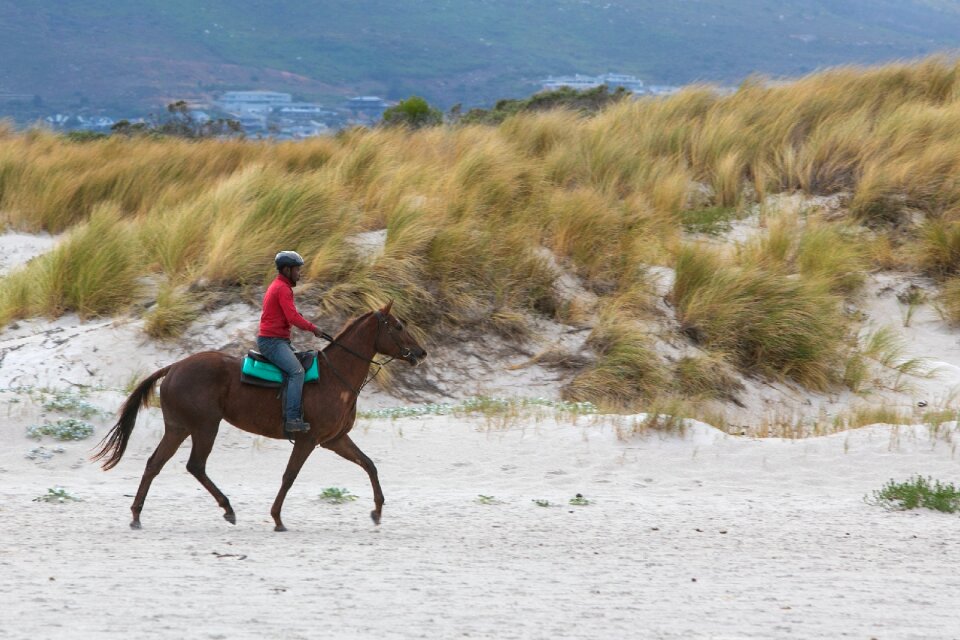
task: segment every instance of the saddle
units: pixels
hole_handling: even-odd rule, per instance
[[[278,388],[284,385],[284,373],[257,351],[250,350],[244,359],[241,371],[241,382],[261,387]],[[319,371],[317,359],[318,351],[313,351],[294,352],[305,371],[304,383],[319,381]]]

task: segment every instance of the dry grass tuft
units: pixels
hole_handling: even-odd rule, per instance
[[[167,284],[160,291],[155,305],[145,316],[145,325],[144,330],[149,336],[159,339],[166,339],[179,337],[200,314],[200,301],[184,287],[177,287]]]

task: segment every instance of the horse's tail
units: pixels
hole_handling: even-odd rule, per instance
[[[92,457],[92,461],[103,460],[102,470],[109,470],[118,464],[124,454],[140,408],[148,406],[151,399],[156,382],[168,373],[172,365],[161,369],[155,372],[141,382],[128,397],[121,410],[119,420],[98,445],[99,449]]]

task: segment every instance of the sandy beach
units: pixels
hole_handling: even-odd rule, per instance
[[[2,548],[0,555],[0,629],[4,638],[137,637],[536,638],[960,638],[957,517],[928,511],[892,512],[865,503],[863,498],[890,479],[919,474],[950,478],[956,470],[953,424],[931,439],[929,429],[881,426],[807,440],[739,439],[695,423],[682,434],[630,434],[633,418],[530,419],[503,425],[477,416],[361,421],[355,439],[378,464],[387,499],[382,526],[371,524],[372,493],[362,470],[321,449],[310,459],[287,500],[284,516],[290,532],[274,534],[268,513],[290,445],[224,428],[207,470],[236,508],[239,522],[233,527],[185,468],[188,443],[156,480],[143,513],[144,530],[130,531],[128,508],[145,460],[160,435],[158,411],[150,410],[139,422],[131,449],[119,467],[108,474],[85,462],[88,442],[62,444],[65,452],[39,464],[22,456],[32,442],[5,434],[0,476]],[[49,503],[31,501],[52,486],[63,486],[83,502]],[[359,499],[336,506],[318,499],[324,487],[346,488]],[[579,493],[590,503],[579,507],[568,503]]]

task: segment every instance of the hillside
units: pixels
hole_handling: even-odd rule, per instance
[[[514,2],[506,0],[421,1],[341,0],[274,2],[209,0],[201,5],[183,0],[147,0],[133,4],[91,0],[53,5],[35,1],[0,3],[0,92],[37,95],[49,105],[154,107],[173,98],[203,97],[222,89],[265,88],[291,91],[302,97],[333,100],[356,93],[379,93],[395,99],[417,92],[442,105],[490,103],[499,97],[526,95],[537,89],[536,81],[548,74],[630,72],[654,83],[680,84],[703,79],[733,84],[752,73],[796,76],[830,65],[910,58],[959,45],[960,13],[953,3],[854,0],[846,3],[701,0],[697,2],[595,1]]]

